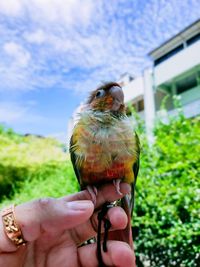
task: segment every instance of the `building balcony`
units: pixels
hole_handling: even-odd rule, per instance
[[[169,58],[164,61],[158,65],[154,67],[154,83],[155,87],[156,87],[165,83],[182,74],[199,65],[200,65],[200,41],[198,41],[180,51],[172,57]]]

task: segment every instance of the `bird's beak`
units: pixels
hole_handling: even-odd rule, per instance
[[[112,111],[116,111],[120,109],[121,105],[125,104],[124,103],[124,95],[122,90],[121,87],[117,86],[115,86],[110,89],[110,93],[113,98],[113,104],[111,109]]]

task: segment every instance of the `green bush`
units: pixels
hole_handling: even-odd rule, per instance
[[[199,118],[188,120],[181,114],[176,118],[170,118],[168,125],[159,121],[155,128],[155,142],[152,147],[148,147],[146,140],[142,138],[141,166],[136,189],[136,203],[133,220],[133,234],[135,242],[137,262],[138,267],[144,265],[145,260],[152,267],[170,266],[191,267],[199,266],[200,259],[199,255],[200,249],[200,171],[200,122]]]
[[[42,174],[43,177],[47,177],[58,169],[60,169],[60,165],[66,165],[67,160],[68,156],[62,151],[60,144],[53,139],[47,138],[43,138],[35,136],[22,136],[15,133],[10,129],[6,129],[2,126],[0,126],[0,200],[5,197],[11,197],[15,193],[17,189],[20,189],[23,184],[23,181],[30,181],[35,178]]]
[[[37,172],[33,173],[33,175],[30,179],[26,179],[21,182],[21,186],[16,187],[14,195],[10,198],[3,198],[3,200],[0,204],[0,206],[4,206],[13,203],[17,204],[25,202],[31,200],[43,197],[61,197],[78,191],[78,185],[74,175],[72,166],[70,162],[66,161],[65,163],[56,163],[56,165],[50,164],[51,165],[46,164],[46,165],[39,168]]]

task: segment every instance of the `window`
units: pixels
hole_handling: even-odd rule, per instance
[[[145,110],[144,109],[144,100],[143,99],[139,101],[138,102],[138,112]]]
[[[134,78],[133,76],[129,76],[129,82],[130,82],[135,79]]]
[[[183,45],[184,44],[182,44],[178,46],[164,55],[154,61],[154,66],[155,66],[161,63],[174,55],[180,51],[184,48]]]
[[[197,83],[196,74],[192,74],[192,75],[177,82],[176,85],[177,90],[177,94],[180,94],[184,92],[197,86]]]
[[[199,33],[195,35],[186,41],[186,42],[188,46],[194,43],[199,40],[200,40],[200,33]]]
[[[134,109],[136,112],[140,112],[144,110],[144,99],[142,99],[137,102],[131,104],[131,105]],[[127,107],[126,112],[127,116],[130,116],[131,115],[131,111],[129,107]]]

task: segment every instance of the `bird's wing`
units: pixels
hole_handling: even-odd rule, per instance
[[[132,191],[131,195],[130,204],[131,216],[132,216],[134,205],[135,189],[137,178],[139,170],[140,162],[140,144],[139,139],[137,134],[135,133],[136,142],[137,146],[137,152],[138,156],[136,161],[134,163],[132,168],[133,170],[134,176],[134,180],[132,184],[131,183]]]
[[[134,205],[135,192],[135,188],[137,177],[139,170],[139,157],[138,160],[133,164],[134,180],[135,181],[131,184],[132,190],[130,191],[132,191],[131,195],[130,204],[131,216],[132,216]]]
[[[74,136],[73,134],[70,140],[70,150],[69,148],[71,160],[75,174],[79,183],[80,185],[81,183],[80,167],[79,169],[77,166],[77,157],[74,151],[73,147],[75,143],[74,142]]]

